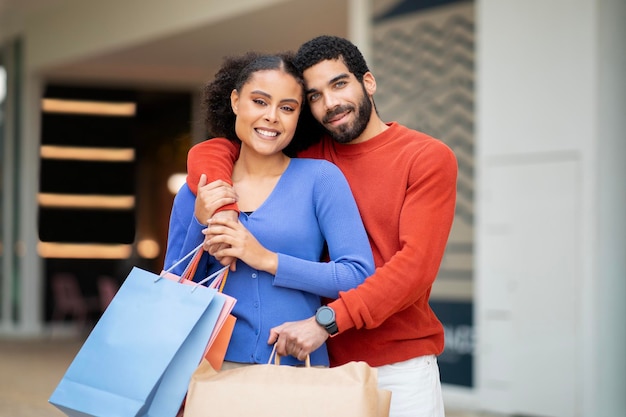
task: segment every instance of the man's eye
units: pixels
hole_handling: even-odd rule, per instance
[[[316,94],[310,94],[308,98],[309,102],[313,102],[319,99],[320,95],[319,93],[314,93]]]
[[[338,81],[335,85],[336,88],[340,88],[344,87],[347,83],[346,81]]]

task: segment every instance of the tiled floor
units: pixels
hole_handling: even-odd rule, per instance
[[[47,339],[27,340],[0,338],[0,417],[61,417],[65,415],[47,402],[49,397],[82,344],[82,339],[69,337],[52,337]],[[468,412],[461,410],[447,410],[446,417],[487,417],[487,415]]]
[[[83,342],[76,339],[43,339],[38,341],[22,340],[0,340],[0,417],[51,417],[64,416],[64,414],[46,402]]]

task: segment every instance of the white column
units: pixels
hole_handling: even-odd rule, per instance
[[[20,148],[19,174],[20,178],[19,201],[20,212],[18,216],[19,220],[19,242],[17,254],[19,258],[18,274],[20,278],[19,305],[19,332],[24,334],[37,335],[42,331],[45,288],[45,281],[43,277],[42,261],[37,252],[38,235],[38,201],[40,162],[39,153],[41,124],[40,120],[41,110],[40,102],[42,95],[41,80],[37,77],[27,73],[22,96],[22,136],[19,144]]]
[[[2,273],[1,291],[0,293],[2,308],[0,312],[0,333],[8,332],[12,329],[13,287],[13,278],[14,274],[13,265],[14,254],[13,235],[13,227],[15,219],[14,201],[13,196],[15,195],[14,178],[15,163],[14,156],[16,143],[14,139],[15,129],[13,121],[16,110],[14,105],[15,101],[15,75],[12,70],[15,60],[14,48],[12,44],[6,43],[4,51],[4,64],[7,71],[7,89],[4,107],[3,121],[4,135],[3,152],[0,156],[2,165],[2,222],[3,226],[1,239],[2,249],[1,265]]]
[[[348,39],[357,46],[363,55],[368,65],[372,66],[371,52],[370,54],[372,40],[371,39],[371,23],[372,19],[371,4],[371,0],[348,0],[348,23],[347,25]]]
[[[597,121],[597,134],[594,141],[598,154],[597,183],[598,212],[595,219],[594,256],[597,266],[589,280],[595,287],[594,296],[587,314],[596,316],[586,324],[594,331],[587,332],[596,342],[594,348],[590,351],[587,369],[592,378],[586,380],[583,389],[593,394],[583,402],[583,415],[605,417],[626,415],[626,188],[626,49],[626,2],[622,0],[598,0],[596,4],[597,16],[596,25],[598,44],[597,59],[597,84],[598,105],[593,116]]]
[[[626,268],[626,174],[624,133],[626,129],[626,57],[623,46],[626,41],[626,2],[615,0],[558,0],[546,1],[477,0],[477,162],[475,303],[478,341],[476,368],[476,388],[482,409],[507,413],[563,417],[624,415],[626,401],[623,390],[626,385],[626,331],[625,320]]]

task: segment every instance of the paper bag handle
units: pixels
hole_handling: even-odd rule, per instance
[[[274,360],[274,364],[278,366],[280,365],[280,361],[281,355],[279,355],[276,351],[276,344],[274,344],[273,347],[268,363],[269,364],[271,364],[273,359]],[[309,368],[311,367],[310,360],[310,355],[307,355],[305,361],[305,367]]]
[[[156,282],[162,278],[165,274],[171,272],[174,268],[182,263],[190,257],[195,254],[202,253],[201,249],[203,245],[203,242],[196,247],[175,263],[166,270],[163,270],[159,276],[153,281]],[[188,266],[186,268],[185,272],[190,267],[193,262],[193,259]],[[182,277],[179,281],[180,282],[182,281]],[[197,268],[197,263],[196,266]],[[183,275],[184,277],[184,272]]]
[[[199,262],[202,256],[204,251],[200,248],[195,248],[196,251],[193,257],[181,275],[180,282],[184,280],[192,280],[197,270]]]
[[[153,281],[156,282],[162,278],[166,273],[171,272],[174,268],[182,263],[190,257],[195,255],[189,263],[181,275],[178,281],[179,282],[186,280],[193,280],[199,261],[203,253],[202,247],[204,243],[201,243],[166,270],[162,271],[160,275]],[[215,286],[212,284],[209,288],[214,288],[222,292],[225,284],[229,269],[229,266],[225,266],[197,283],[195,287],[203,284],[218,276],[220,276]]]

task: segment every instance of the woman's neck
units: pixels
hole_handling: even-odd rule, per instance
[[[239,209],[245,212],[251,212],[257,210],[269,196],[289,164],[290,158],[285,155],[281,152],[280,153],[268,156],[260,155],[242,146],[239,158],[234,164],[232,178],[234,187],[239,197],[238,201]]]
[[[272,178],[279,177],[285,170],[289,164],[290,158],[281,152],[271,155],[261,155],[242,146],[239,157],[235,163],[233,168],[232,181],[236,182],[245,178],[252,179]]]

